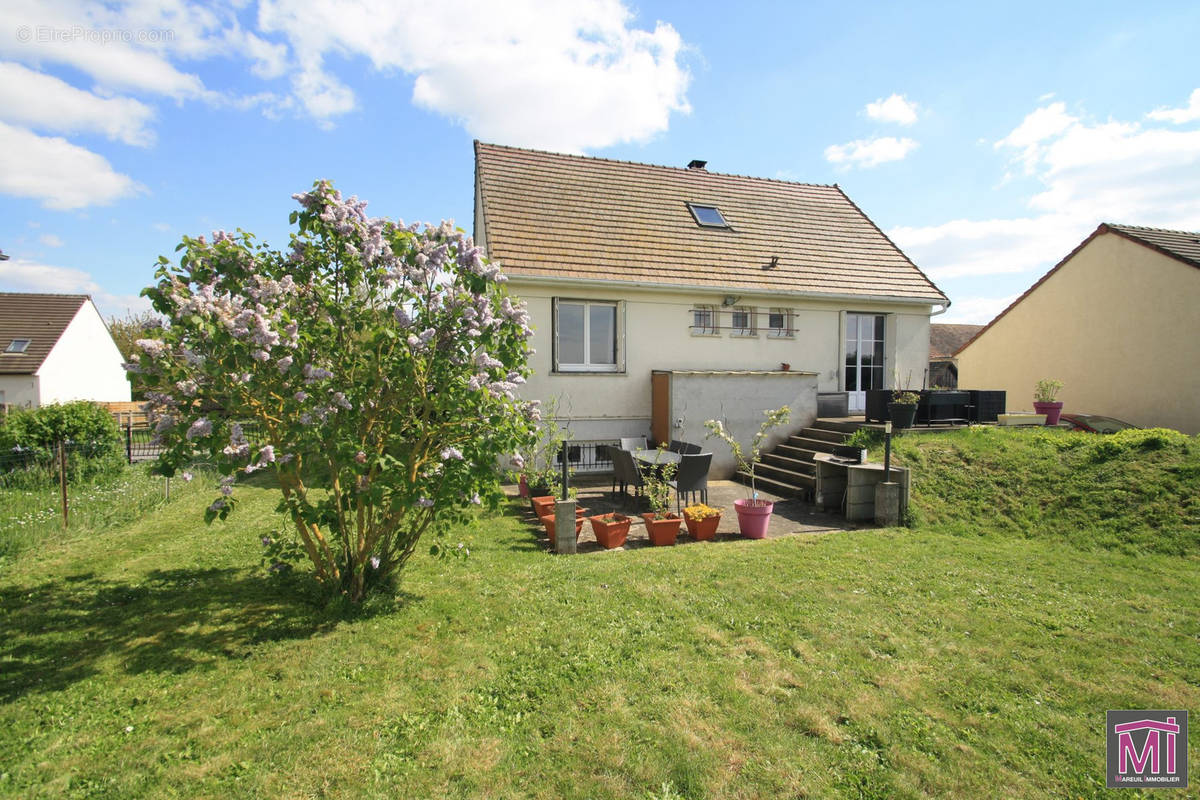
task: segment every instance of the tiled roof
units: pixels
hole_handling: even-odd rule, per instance
[[[983,329],[984,325],[960,324],[930,324],[930,359],[942,359],[949,358],[964,344]]]
[[[0,374],[35,374],[83,304],[90,298],[86,295],[0,293]],[[13,339],[28,339],[31,343],[23,354],[4,353]]]
[[[1163,253],[1196,266],[1200,268],[1200,233],[1170,230],[1136,226],[1105,224],[1104,227],[1149,246]]]
[[[815,185],[569,155],[561,155],[475,142],[477,179],[482,202],[482,219],[476,219],[476,231],[508,275],[631,281],[652,284],[874,297],[942,303],[946,296],[885,236],[837,186]],[[730,226],[726,228],[701,227],[689,212],[688,202],[718,207]]]

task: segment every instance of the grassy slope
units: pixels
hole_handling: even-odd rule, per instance
[[[206,497],[173,504],[128,528],[23,555],[0,581],[0,795],[19,797],[358,797],[730,797],[1103,796],[1103,713],[1106,708],[1200,707],[1200,558],[1067,547],[1039,533],[1027,540],[1013,510],[960,522],[923,491],[918,498],[928,531],[880,531],[555,558],[542,553],[519,516],[482,520],[467,532],[474,554],[466,563],[416,559],[397,599],[375,599],[354,619],[339,619],[296,601],[295,588],[257,577],[258,536],[277,526],[271,492],[250,488],[231,522],[206,529],[197,519]],[[943,477],[938,464],[998,458],[971,454],[972,442],[930,439],[921,480],[961,486],[975,502],[998,502],[1012,491]]]

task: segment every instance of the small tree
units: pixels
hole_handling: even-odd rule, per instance
[[[161,338],[138,340],[141,353],[132,368],[146,379],[154,428],[167,449],[158,465],[168,476],[188,464],[199,450],[213,459],[224,477],[206,519],[225,518],[234,507],[235,478],[263,469],[274,471],[283,495],[280,509],[288,515],[318,580],[359,602],[368,588],[394,575],[408,560],[425,530],[439,532],[474,503],[499,501],[497,459],[526,445],[539,414],[535,403],[522,403],[515,394],[526,378],[529,329],[524,305],[507,297],[499,267],[488,263],[469,238],[449,226],[409,226],[365,215],[365,203],[343,198],[328,182],[316,182],[312,191],[294,196],[303,208],[290,216],[297,228],[287,254],[268,249],[247,232],[183,239],[178,266],[160,257],[157,284],[144,292],[168,322]]]
[[[790,418],[790,407],[784,406],[774,410],[763,410],[764,420],[752,441],[749,455],[744,454],[741,445],[722,420],[707,420],[704,424],[709,431],[705,438],[717,437],[721,439],[729,446],[739,471],[746,472],[750,475],[752,499],[757,500],[757,492],[755,484],[755,471],[761,455],[762,444],[771,430],[779,425],[786,423]]]

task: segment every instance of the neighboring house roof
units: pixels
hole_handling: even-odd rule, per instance
[[[824,186],[536,151],[475,142],[476,174],[480,195],[475,226],[489,253],[510,276],[558,277],[588,281],[620,280],[651,284],[898,299],[917,302],[946,303],[946,297],[836,185]],[[687,204],[717,206],[729,227],[701,226]]]
[[[1028,289],[973,336],[954,351],[955,356],[983,334],[1039,287],[1094,239],[1102,234],[1111,233],[1122,237],[1184,263],[1200,268],[1200,233],[1106,223],[1101,223],[1098,228]]]
[[[0,374],[35,374],[85,302],[91,299],[86,295],[0,293]],[[30,343],[23,353],[5,353],[14,339],[27,339]]]
[[[954,353],[964,344],[985,327],[981,325],[960,324],[930,324],[930,360],[946,359],[952,358]]]

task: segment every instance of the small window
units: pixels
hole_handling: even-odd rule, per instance
[[[692,316],[693,320],[691,331],[693,335],[714,335],[718,333],[717,318],[717,313],[714,306],[698,306],[692,310]]]
[[[731,315],[731,331],[733,336],[756,336],[756,330],[754,309],[750,307],[740,306],[733,309]]]
[[[28,339],[13,339],[8,346],[6,352],[18,354],[25,353],[32,341]]]
[[[793,318],[791,309],[776,308],[772,308],[768,315],[768,336],[775,338],[792,338],[794,334]]]
[[[688,207],[697,223],[702,226],[709,227],[720,227],[725,228],[730,227],[718,208],[713,205],[704,205],[688,203]]]

